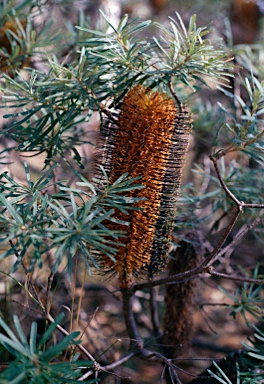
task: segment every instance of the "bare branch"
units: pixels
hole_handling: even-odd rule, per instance
[[[90,354],[86,348],[84,348],[80,343],[77,347],[80,351],[84,353],[84,355],[88,357],[93,363],[96,363],[96,361],[94,357]],[[56,327],[60,332],[66,336],[69,336],[69,332],[62,327],[62,326],[58,324]],[[53,318],[49,313],[46,314],[46,318],[50,323],[54,323],[55,320]]]
[[[180,283],[190,279],[202,273],[208,273],[212,275],[212,271],[211,267],[213,263],[226,253],[229,248],[234,246],[248,231],[260,224],[264,224],[264,219],[257,219],[252,222],[248,224],[241,230],[238,233],[230,243],[224,248],[220,250],[226,238],[230,232],[234,225],[241,211],[238,211],[227,228],[224,234],[216,247],[202,264],[196,268],[160,279],[139,284],[134,285],[131,289],[135,292],[135,291],[156,286]],[[224,278],[229,278],[236,281],[247,282],[248,278],[244,277],[238,277],[237,279],[231,276],[227,275],[223,275]],[[263,284],[263,281],[259,279],[250,279],[250,281],[258,285]]]
[[[187,280],[194,277],[199,274],[204,272],[202,266],[199,266],[199,267],[180,273],[160,279],[144,283],[136,284],[133,286],[131,288],[133,292],[147,288],[163,285],[170,284],[179,283]]]
[[[140,335],[139,334],[135,320],[134,315],[132,308],[133,292],[130,288],[124,288],[123,290],[122,288],[123,300],[123,313],[127,329],[128,335],[130,339],[131,345],[130,343],[130,348],[135,354],[141,350],[142,350],[143,346],[144,346],[143,341]]]
[[[97,362],[94,366],[94,369],[92,369],[85,373],[82,377],[77,380],[79,381],[83,381],[93,374],[95,370],[98,371],[108,372],[112,370],[121,365],[130,359],[134,356],[134,353],[132,352],[122,358],[112,363],[105,366],[100,366]]]
[[[105,366],[99,368],[103,371],[110,371],[114,369],[120,365],[124,363],[130,359],[134,356],[134,352],[130,352],[129,354],[118,360],[112,363]]]
[[[45,303],[46,310],[47,308],[49,311],[50,299],[51,289],[54,276],[54,273],[51,272],[48,278],[46,294]]]
[[[252,283],[257,285],[261,285],[264,284],[264,279],[257,279],[249,278],[241,276],[234,276],[222,273],[220,273],[214,270],[213,267],[208,267],[207,271],[210,275],[215,276],[216,276],[227,279],[244,283],[249,282],[247,283]]]
[[[264,208],[264,204],[259,204],[245,203],[241,201],[239,201],[236,197],[230,190],[227,186],[222,177],[220,173],[220,171],[217,164],[217,160],[211,155],[209,157],[213,163],[217,176],[222,187],[229,197],[235,202],[238,207],[241,207],[241,209],[246,208]]]
[[[156,297],[156,291],[154,287],[150,287],[150,308],[151,318],[153,329],[154,336],[155,335],[159,337],[161,336],[161,334],[159,326],[158,309]]]
[[[230,243],[220,251],[219,252],[216,256],[216,259],[218,259],[227,252],[228,249],[233,247],[237,242],[241,240],[241,239],[247,232],[255,227],[260,224],[263,224],[264,226],[264,219],[256,219],[251,223],[246,224],[238,233]],[[211,261],[210,266],[212,263]]]
[[[172,81],[170,80],[168,84],[169,89],[176,102],[178,105],[180,113],[182,112],[183,107],[181,102],[175,92],[173,88]]]
[[[239,216],[242,211],[242,209],[239,205],[238,208],[230,223],[225,230],[220,240],[214,250],[213,250],[202,264],[203,267],[206,267],[213,264],[220,256],[218,254],[219,250],[221,249],[227,238],[234,226]]]

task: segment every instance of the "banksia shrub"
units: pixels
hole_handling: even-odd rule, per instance
[[[143,270],[148,270],[154,273],[164,268],[166,261],[176,210],[175,205],[179,191],[191,127],[189,113],[171,97],[161,92],[154,92],[138,84],[128,92],[120,106],[117,120],[108,117],[104,124],[95,157],[96,163],[102,165],[106,170],[110,183],[114,183],[122,174],[127,173],[132,177],[139,177],[144,188],[140,190],[134,190],[130,192],[131,197],[141,199],[136,205],[142,209],[132,210],[128,213],[116,212],[116,219],[129,222],[129,228],[120,223],[108,223],[109,228],[114,229],[125,230],[127,234],[123,246],[119,246],[114,262],[102,254],[104,270],[115,271],[122,287],[127,287],[133,283],[133,277]]]

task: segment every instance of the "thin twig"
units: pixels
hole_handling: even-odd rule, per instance
[[[122,358],[112,363],[107,365],[100,368],[103,371],[110,371],[114,369],[130,359],[134,356],[134,352],[132,352]]]
[[[138,357],[144,360],[150,360],[150,358],[152,362],[155,362],[160,364],[164,364],[167,366],[170,373],[170,377],[172,381],[173,384],[174,382],[174,378],[178,384],[182,384],[181,383],[177,374],[176,369],[180,369],[178,367],[173,364],[171,359],[167,358],[163,355],[157,352],[150,351],[144,348],[142,351],[142,353],[138,355]]]
[[[51,272],[48,278],[46,294],[46,304],[45,302],[46,309],[49,313],[50,307],[50,296],[52,284],[54,276],[54,273]]]
[[[84,374],[81,378],[78,379],[78,381],[82,381],[84,380],[93,374],[95,369],[98,371],[108,372],[112,370],[121,365],[132,358],[134,355],[134,353],[132,352],[122,358],[112,363],[105,366],[101,366],[98,364],[95,365],[93,370],[90,370]]]
[[[181,380],[179,379],[178,374],[176,369],[178,369],[184,372],[186,372],[181,369],[180,369],[174,365],[173,366],[173,363],[171,367],[169,367],[169,371],[172,373],[172,377],[176,379],[177,384],[182,384]]]
[[[173,366],[176,370],[177,369],[182,372],[191,377],[196,378],[197,376],[197,375],[189,373],[189,372],[173,364]]]
[[[129,338],[130,338],[131,343],[130,347],[133,352],[136,353],[143,349],[143,341],[138,331],[138,329],[135,320],[134,314],[132,308],[133,292],[130,288],[126,288],[122,290],[123,298],[123,313]]]
[[[213,264],[220,256],[219,257],[219,252],[225,242],[227,238],[234,226],[239,216],[242,211],[242,209],[239,205],[238,208],[230,223],[225,230],[220,240],[215,248],[204,261],[202,264],[203,267],[207,267]]]
[[[161,332],[159,326],[158,309],[156,297],[156,291],[154,287],[150,287],[150,306],[151,318],[153,329],[154,336],[155,335],[159,337],[161,336]]]
[[[33,308],[32,308],[28,305],[13,299],[10,300],[10,301],[19,305],[25,308],[30,311],[32,311],[40,315],[42,315],[42,312],[39,311]]]
[[[227,252],[227,250],[235,245],[247,232],[255,227],[260,224],[264,224],[264,219],[257,219],[252,222],[252,223],[245,225],[245,227],[241,230],[238,233],[230,243],[225,247],[221,250],[220,250],[216,256],[217,260],[218,259]],[[211,261],[210,266],[212,263]]]
[[[259,224],[264,223],[264,219],[258,219],[254,220],[251,224],[247,224],[247,226],[234,237],[233,241],[220,251],[220,249],[224,242],[234,225],[240,212],[233,217],[233,218],[227,229],[215,249],[207,258],[201,265],[196,268],[183,272],[160,279],[144,283],[139,284],[135,284],[131,289],[135,292],[135,291],[147,288],[174,283],[179,283],[187,280],[193,278],[199,274],[204,273],[208,273],[212,275],[212,271],[211,267],[213,263],[221,257],[229,248],[234,246],[247,232]],[[263,284],[263,280],[257,279],[250,279],[250,282],[259,285]],[[238,281],[242,281],[243,277],[231,277],[230,275],[230,279]],[[223,275],[224,278],[228,278],[229,275]],[[249,279],[245,277],[244,283]]]
[[[160,384],[164,383],[163,382],[164,377],[166,369],[167,366],[164,364],[160,379]]]
[[[164,278],[140,284],[137,284],[132,287],[133,292],[134,291],[147,288],[163,285],[179,283],[191,279],[189,278],[193,278],[199,274],[206,273],[213,274],[211,273],[212,271],[211,266],[207,267],[200,266],[196,268],[182,273],[177,274]],[[256,279],[250,279],[250,283],[251,282],[257,285],[261,285],[264,284],[264,280]],[[237,277],[237,278],[233,276],[234,277],[229,277],[232,280],[237,281],[242,281],[246,282],[249,278]],[[228,275],[223,275],[224,278],[229,278],[226,276],[230,276]]]
[[[243,201],[239,201],[237,198],[230,190],[227,186],[222,177],[220,173],[220,171],[217,164],[217,160],[211,155],[209,157],[213,163],[217,176],[222,187],[229,197],[235,202],[237,206],[241,207],[241,209],[246,208],[264,208],[264,204],[260,204],[244,203]]]
[[[79,350],[83,352],[93,363],[96,363],[96,361],[94,357],[90,354],[86,348],[85,348],[80,344],[77,346]],[[66,336],[69,336],[69,332],[62,327],[61,325],[57,324],[56,328],[63,334]],[[52,316],[48,313],[46,314],[46,318],[50,323],[54,323],[55,321]]]
[[[244,207],[245,208],[264,208],[264,204],[255,204],[240,202],[233,193],[229,190],[221,176],[216,160],[211,156],[209,157],[212,161],[220,183],[227,194],[237,205],[237,209],[231,221],[214,250],[213,250],[202,264],[196,268],[184,272],[160,279],[149,282],[134,285],[132,288],[133,292],[143,289],[173,283],[179,283],[194,277],[199,274],[203,273],[207,273],[216,275],[216,272],[211,268],[212,264],[222,256],[229,248],[233,246],[251,229],[263,222],[263,219],[257,219],[237,234],[231,243],[221,250],[222,247],[235,224]],[[257,279],[250,279],[222,274],[222,277],[241,282],[250,282],[259,285],[263,284],[263,280]]]
[[[171,368],[168,366],[167,369],[168,367],[169,378],[171,382],[171,383],[168,384],[175,384],[174,377],[173,377]]]
[[[152,281],[133,285],[131,288],[133,292],[144,289],[157,286],[170,284],[179,283],[185,281],[198,275],[199,274],[204,272],[202,267],[200,265],[199,267],[186,271],[173,275],[167,277]]]
[[[241,276],[234,276],[218,272],[213,269],[213,267],[208,267],[208,268],[207,272],[211,275],[213,276],[217,276],[223,278],[236,281],[238,282],[256,284],[256,285],[260,285],[264,284],[264,279],[259,279],[249,278]]]
[[[168,83],[168,86],[171,93],[178,105],[180,113],[182,112],[182,104],[181,102],[174,91],[172,84],[172,83],[171,79]]]

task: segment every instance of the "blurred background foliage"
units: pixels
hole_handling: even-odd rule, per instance
[[[10,327],[15,313],[20,318],[25,334],[16,326],[23,345],[35,357],[35,341],[26,346],[26,339],[31,333],[36,339],[35,320],[45,331],[45,320],[32,296],[49,303],[49,308],[54,315],[65,311],[62,325],[70,331],[80,330],[85,344],[104,363],[118,359],[127,348],[126,332],[123,323],[118,293],[110,294],[116,289],[114,281],[109,282],[106,276],[89,276],[89,270],[99,267],[95,252],[103,250],[110,258],[114,258],[115,247],[125,234],[110,232],[103,224],[103,219],[114,220],[114,209],[129,210],[134,202],[126,196],[132,186],[127,174],[112,187],[102,173],[101,187],[96,189],[90,179],[93,147],[104,116],[112,108],[117,108],[124,95],[132,86],[143,82],[151,88],[170,92],[168,85],[171,80],[178,97],[191,108],[193,119],[193,135],[189,150],[175,228],[174,248],[190,229],[202,229],[207,253],[216,245],[235,207],[221,187],[208,157],[211,153],[217,158],[223,179],[237,198],[247,203],[264,204],[263,104],[264,92],[263,1],[224,0],[220,1],[141,0],[59,1],[9,1],[1,0],[0,6],[0,87],[2,94],[0,123],[1,201],[1,268],[0,283],[1,317]],[[248,324],[257,323],[259,344],[248,348],[263,361],[263,327],[263,286],[241,285],[216,278],[203,277],[200,284],[193,323],[195,337],[189,351],[178,364],[180,369],[194,375],[200,373],[209,363],[196,358],[220,358],[227,353],[239,349],[249,333],[256,332],[245,325],[245,314]],[[241,272],[256,277],[263,277],[263,228],[259,225],[249,232],[238,245],[225,254],[217,265],[218,271],[230,274]],[[101,375],[102,383],[149,383],[160,382],[161,370],[159,366],[129,363],[115,371],[120,376],[132,376],[131,380]],[[148,312],[149,291],[138,293],[134,308],[141,331],[154,344]],[[229,243],[238,231],[254,219],[263,217],[263,209],[246,209],[228,239]],[[68,352],[74,364],[65,368],[65,380],[82,376],[74,353]],[[161,318],[165,291],[161,287],[157,292]],[[12,360],[8,349],[0,350],[1,362]],[[241,383],[251,382],[245,372],[241,372]],[[50,357],[56,362],[65,345]],[[183,371],[181,379],[187,383],[193,379]],[[15,338],[3,323],[4,334]],[[228,383],[230,379],[224,377],[218,369],[217,375]],[[6,377],[11,380],[13,367]],[[75,332],[69,342],[75,343]],[[108,245],[103,243],[104,236],[108,238]],[[115,345],[120,337],[122,346]],[[118,30],[112,29],[121,21]],[[91,254],[87,245],[94,247]],[[25,380],[28,370],[20,380]]]

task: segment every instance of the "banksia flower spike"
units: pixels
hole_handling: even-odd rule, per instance
[[[172,229],[176,211],[175,205],[179,190],[191,126],[189,114],[181,105],[177,105],[174,99],[161,92],[154,92],[138,84],[126,94],[120,108],[116,123],[110,117],[105,122],[95,155],[96,163],[102,165],[106,170],[110,183],[115,182],[122,174],[127,173],[132,177],[141,176],[140,182],[146,188],[130,191],[131,197],[145,198],[145,200],[135,204],[143,210],[133,210],[127,215],[121,212],[116,212],[116,219],[129,221],[130,225],[128,229],[120,224],[109,223],[109,229],[127,230],[127,235],[115,256],[116,263],[102,254],[103,264],[103,269],[114,271],[118,276],[121,287],[126,287],[132,284],[134,276],[143,270],[148,270],[154,273],[163,269],[166,263]]]

